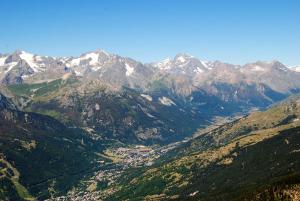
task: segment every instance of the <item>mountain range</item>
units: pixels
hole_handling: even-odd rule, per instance
[[[49,115],[74,127],[89,127],[108,136],[123,141],[150,143],[165,143],[185,138],[202,126],[208,125],[218,117],[226,117],[246,113],[254,109],[262,109],[299,91],[300,87],[300,73],[293,68],[288,68],[278,61],[249,63],[243,66],[229,64],[217,61],[211,62],[202,61],[187,54],[177,54],[174,59],[167,59],[160,62],[144,64],[133,59],[111,54],[101,50],[83,54],[79,57],[63,57],[59,58],[35,55],[22,51],[16,51],[11,54],[1,54],[0,59],[0,78],[3,88],[9,88],[2,93],[8,92],[8,97],[17,97],[15,103],[22,110]]]
[[[61,78],[69,73],[87,80],[99,80],[115,89],[119,89],[123,86],[145,90],[149,90],[154,81],[162,81],[179,94],[188,95],[199,88],[204,87],[213,83],[225,83],[232,84],[245,83],[249,85],[260,84],[266,85],[275,91],[283,93],[289,93],[299,88],[298,73],[297,67],[289,68],[277,61],[267,62],[257,61],[259,62],[245,64],[244,66],[229,64],[218,61],[202,61],[194,57],[187,54],[178,54],[172,59],[168,58],[160,62],[145,64],[130,58],[120,56],[108,53],[103,50],[97,50],[97,51],[85,53],[78,57],[52,57],[35,55],[24,51],[16,51],[11,54],[0,54],[0,76],[2,84],[34,83],[47,81]],[[180,89],[179,84],[187,90]],[[191,85],[187,87],[185,83]]]

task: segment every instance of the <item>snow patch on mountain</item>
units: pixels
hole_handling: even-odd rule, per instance
[[[146,94],[141,94],[142,97],[149,101],[152,101],[153,100],[151,96]]]
[[[201,63],[205,68],[210,69],[211,69],[208,65],[206,61],[202,61],[200,60]]]
[[[127,63],[125,63],[126,71],[126,76],[131,76],[132,75],[134,71],[134,67],[131,66]]]
[[[279,66],[281,67],[278,67],[279,70],[286,71],[286,72],[290,70],[289,69],[285,67]]]
[[[100,110],[100,106],[97,102],[95,105],[95,110],[98,111]]]
[[[27,64],[31,67],[34,72],[39,72],[42,70],[38,68],[40,67],[35,63],[34,55],[30,53],[28,53],[24,51],[22,51],[20,55],[19,55],[21,59],[25,60]]]
[[[37,62],[42,62],[43,60],[41,56],[36,56],[35,59]],[[47,56],[46,57],[47,59]]]
[[[101,69],[103,67],[101,66],[96,66],[92,67],[93,72],[94,71],[97,71]]]
[[[138,106],[143,112],[145,114],[149,117],[152,118],[156,118],[146,110],[148,109],[143,107],[142,107],[139,103]]]
[[[198,73],[203,73],[205,71],[203,70],[199,67],[195,67],[197,68],[193,70],[195,71],[193,72]]]
[[[162,104],[167,106],[176,105],[172,100],[164,96],[163,97],[159,97],[159,102]]]
[[[75,58],[77,59],[72,59],[70,63],[71,66],[78,66],[80,64],[81,58]]]
[[[17,63],[18,62],[12,62],[8,64],[8,69],[4,72],[5,74],[9,72]]]
[[[92,52],[87,54],[83,57],[81,58],[84,59],[90,59],[89,65],[90,63],[90,65],[94,65],[98,64],[99,54],[97,53]]]
[[[23,80],[31,76],[29,75],[22,75],[21,77]]]
[[[179,53],[181,54],[177,54],[174,59],[175,64],[179,65],[183,65],[189,62],[191,58],[192,58],[194,57],[188,54]]]
[[[185,63],[186,61],[185,57],[181,56],[180,55],[177,59],[177,61],[182,62],[180,63]]]
[[[170,69],[172,60],[169,58],[164,59],[163,61],[155,63],[153,66],[162,70],[166,70]]]
[[[251,68],[252,71],[261,72],[265,71],[265,69],[263,67],[256,65]]]
[[[296,72],[300,72],[300,65],[298,66],[290,67],[290,70],[292,70]]]
[[[83,74],[78,71],[74,70],[75,75],[77,76],[81,76]]]
[[[0,66],[4,65],[5,63],[5,61],[7,57],[1,57],[0,60]]]

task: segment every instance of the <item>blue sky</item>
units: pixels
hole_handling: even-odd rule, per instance
[[[143,62],[156,61],[169,57],[173,57],[180,52],[189,53],[205,60],[220,60],[232,63],[239,64],[259,60],[270,60],[277,59],[288,65],[300,65],[300,0],[177,0],[46,0],[0,0],[0,52],[5,53],[20,49],[39,54],[53,56],[77,56],[84,52],[101,49],[114,53],[134,58]]]

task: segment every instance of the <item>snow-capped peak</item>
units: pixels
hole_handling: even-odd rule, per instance
[[[24,51],[21,51],[21,53],[19,55],[20,58],[26,61],[27,64],[31,67],[34,72],[38,72],[42,69],[39,69],[39,67],[35,60],[35,55],[32,54]]]
[[[170,58],[167,58],[165,59],[160,62],[154,63],[153,66],[162,70],[165,70],[170,69],[172,61]]]
[[[195,74],[200,74],[212,69],[212,62],[206,61],[202,61],[188,54],[186,54],[180,53],[175,56],[173,60],[169,58],[163,60],[159,62],[152,64],[152,66],[161,70],[176,73],[190,74],[188,75]]]
[[[291,70],[295,71],[296,72],[300,72],[300,64],[299,66],[295,66],[288,68]]]
[[[183,57],[181,56],[177,58],[176,61],[178,61],[182,63],[183,63],[187,60]]]
[[[185,53],[179,53],[181,54],[177,54],[174,59],[175,61],[175,63],[183,63],[187,62],[190,58],[192,58],[194,57],[190,55]]]
[[[111,54],[110,54],[103,50],[99,49],[99,50],[94,51],[83,54],[79,57],[74,57],[68,60],[66,65],[69,67],[74,66],[79,66],[81,63],[81,61],[88,60],[89,60],[88,63],[90,66],[95,66],[91,69],[96,70],[98,70],[101,66],[101,61],[106,60],[110,58]]]
[[[93,52],[85,54],[83,57],[80,58],[85,60],[86,59],[90,59],[90,60],[89,64],[92,65],[96,65],[98,63],[99,55],[98,53]]]
[[[110,56],[110,53],[106,52],[105,50],[99,49],[97,50],[96,51],[96,52],[101,53],[107,56]]]

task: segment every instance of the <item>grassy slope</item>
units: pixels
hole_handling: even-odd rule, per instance
[[[15,190],[20,199],[29,200],[35,200],[35,199],[28,191],[19,181],[20,175],[19,171],[15,168],[7,161],[3,158],[2,159],[1,157],[0,162],[2,165],[1,171],[2,175],[1,180],[4,181],[5,179],[9,179],[12,184],[14,185],[12,193]],[[3,193],[3,198],[1,195],[0,197],[1,199],[5,199],[5,197]],[[6,198],[8,199],[10,198],[8,197]]]
[[[258,112],[232,123],[220,127],[207,134],[204,134],[181,147],[173,153],[174,159],[143,170],[135,176],[129,173],[122,178],[121,185],[121,190],[110,199],[117,200],[129,198],[131,200],[141,200],[145,198],[156,200],[174,199],[185,200],[225,200],[238,198],[242,195],[249,195],[256,190],[267,188],[274,183],[286,182],[286,177],[292,177],[288,181],[297,179],[300,168],[299,144],[300,124],[298,119],[300,116],[300,101],[294,100],[272,108],[265,112]]]

